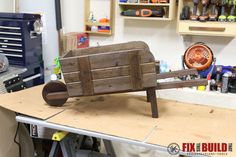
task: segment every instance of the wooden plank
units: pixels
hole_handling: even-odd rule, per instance
[[[48,100],[62,99],[68,98],[69,96],[68,97],[68,92],[67,91],[65,92],[58,92],[48,93],[46,97],[47,97]]]
[[[70,58],[64,58],[60,59],[61,68],[63,73],[71,72],[75,72],[79,71],[78,61],[77,58],[73,57],[68,57]]]
[[[93,90],[93,84],[92,80],[90,64],[89,57],[82,57],[78,58],[79,67],[80,71],[80,77],[83,91],[83,95],[87,96],[88,95],[93,95],[94,91]]]
[[[143,86],[144,88],[151,87],[156,87],[157,84],[156,73],[151,73],[149,74],[144,74],[143,77]]]
[[[127,76],[129,75],[130,71],[128,66],[122,66],[118,67],[106,68],[101,69],[97,69],[92,71],[92,76],[93,80],[100,79],[110,78],[114,77]]]
[[[136,51],[138,48],[140,51],[141,59],[141,63],[146,63],[155,62],[155,58],[154,57],[149,50],[149,48],[146,43],[142,42],[129,42],[127,43],[110,45],[106,46],[97,47],[93,47],[76,50],[74,50],[70,53],[69,58],[67,55],[60,59],[61,64],[63,73],[74,72],[79,71],[78,66],[77,59],[75,58],[89,56],[93,57],[94,61],[94,66],[91,66],[91,69],[98,69],[101,67],[96,67],[97,64],[102,65],[102,63],[104,63],[109,62],[104,66],[102,66],[102,68],[106,68],[119,65],[123,66],[124,65],[128,65],[128,62],[122,61],[125,57],[122,55],[124,54],[128,55],[129,52]],[[109,59],[113,59],[112,55],[115,56],[117,56],[113,53],[122,54],[120,55],[124,57],[119,60],[113,61],[109,61]],[[108,56],[108,60],[103,59],[101,59],[105,57],[101,57],[103,55],[111,55],[110,57]],[[98,59],[98,58],[100,55],[100,59]],[[92,65],[92,60],[91,63]]]
[[[71,97],[75,97],[84,95],[83,94],[83,92],[81,82],[75,82],[73,83],[68,83],[66,84],[68,91],[68,95]]]
[[[122,66],[118,67],[112,67],[108,68],[96,69],[92,70],[92,76],[93,80],[100,79],[110,78],[114,77],[127,76],[131,73],[130,72],[129,66]],[[79,72],[71,72],[67,73],[63,73],[64,79],[66,83],[79,82],[80,80],[80,76]],[[141,69],[142,74],[155,73],[155,63],[145,63],[140,65]]]
[[[129,53],[136,51],[137,50],[128,50],[124,52],[119,51],[117,52],[113,52],[105,53],[97,55],[91,55],[90,58],[91,69],[96,69],[112,67],[116,67],[120,66],[129,65],[129,59],[128,57]]]
[[[189,75],[197,75],[198,73],[196,69],[187,69],[185,70],[181,70],[169,72],[165,73],[157,74],[157,79],[162,79],[174,77],[179,77]]]
[[[63,76],[66,83],[79,82],[80,80],[80,72],[72,72],[70,73],[64,73]]]
[[[139,51],[134,51],[131,53],[129,53],[130,70],[131,81],[132,87],[133,85],[133,90],[135,90],[142,89],[143,85],[142,87],[142,75],[140,65],[140,58]]]
[[[105,79],[97,80],[93,81],[94,87],[94,92],[95,94],[104,93],[112,93],[121,91],[125,91],[133,89],[132,88],[132,84],[131,86],[130,79],[132,79],[128,76],[124,76],[126,77],[121,77]]]
[[[109,52],[100,54],[90,55],[90,59],[91,69],[97,69],[111,67],[115,67],[120,66],[129,65],[129,53],[140,51],[140,54],[142,50],[137,49],[133,49],[131,50],[117,51],[113,52]],[[146,55],[139,55],[141,56],[141,60],[140,63],[146,63],[155,62],[154,57],[148,53],[146,53]]]
[[[156,73],[156,71],[155,62],[149,62],[151,63],[147,63],[141,64],[141,70],[142,74],[152,73]]]
[[[178,88],[188,87],[199,86],[207,85],[207,80],[205,79],[200,79],[196,80],[193,80],[181,81],[165,82],[161,83],[157,83],[157,85],[156,89],[158,90],[163,89]]]
[[[208,31],[219,32],[223,32],[227,29],[224,27],[201,27],[193,26],[189,26],[189,30],[192,31]]]
[[[85,48],[74,50],[73,51],[73,56],[77,56],[90,55],[104,53],[114,51],[112,52],[119,51],[123,51],[135,49],[140,49],[145,51],[142,52],[146,53],[150,53],[148,45],[144,42],[140,41],[135,41],[131,42],[123,43],[109,45],[93,47]]]

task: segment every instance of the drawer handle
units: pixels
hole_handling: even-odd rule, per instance
[[[191,31],[207,31],[220,32],[224,32],[225,30],[225,28],[221,27],[204,27],[190,26],[189,29]]]

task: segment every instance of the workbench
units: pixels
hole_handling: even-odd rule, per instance
[[[151,118],[150,111],[150,104],[146,102],[146,97],[129,94],[118,94],[88,97],[72,98],[62,107],[52,107],[47,105],[41,96],[43,86],[37,86],[35,87],[18,92],[0,95],[0,106],[21,114],[15,118],[19,122],[30,124],[38,125],[63,131],[66,131],[78,134],[87,135],[109,140],[157,149],[163,151],[167,151],[167,146],[171,143],[177,143],[181,146],[184,143],[233,143],[233,152],[229,152],[227,156],[236,156],[236,121],[236,110],[218,108],[210,106],[204,106],[192,104],[188,104],[170,100],[158,99],[159,119]],[[179,152],[182,154],[186,154],[186,152]]]

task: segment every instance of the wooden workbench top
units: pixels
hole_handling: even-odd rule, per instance
[[[150,103],[147,103],[145,97],[141,96],[126,94],[119,94],[91,97],[86,97],[69,99],[68,103],[63,107],[60,108],[47,106],[41,96],[42,86],[39,86],[15,93],[0,95],[0,106],[10,110],[34,117],[46,120],[46,121],[67,126],[106,134],[149,143],[157,145],[166,146],[174,142],[180,145],[183,143],[200,143],[204,142],[209,143],[233,143],[233,153],[229,153],[228,156],[236,156],[236,110],[225,109],[184,103],[162,99],[158,99],[159,117],[158,119],[151,118],[151,112]]]

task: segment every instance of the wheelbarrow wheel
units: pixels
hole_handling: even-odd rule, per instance
[[[52,99],[48,99],[47,95],[52,93],[61,92],[67,92],[67,90],[66,86],[63,82],[57,81],[52,81],[48,83],[44,86],[42,93],[43,98],[47,104],[49,104],[51,106],[56,106],[60,107],[61,106],[65,103],[66,103],[66,102],[68,98],[62,98]]]

